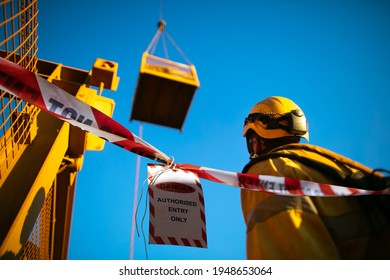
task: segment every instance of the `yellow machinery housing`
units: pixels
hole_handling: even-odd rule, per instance
[[[81,170],[84,155],[87,150],[101,150],[104,146],[104,141],[78,128],[74,127],[3,91],[0,92],[0,259],[67,259],[70,229],[77,173]],[[100,95],[103,89],[116,90],[119,80],[117,73],[118,64],[98,58],[89,72],[36,58],[37,48],[37,0],[14,1],[0,1],[0,8],[5,12],[0,14],[0,27],[4,32],[0,33],[0,55],[38,74],[59,87],[110,116],[113,112],[115,104],[113,100]],[[90,88],[95,85],[98,89]]]

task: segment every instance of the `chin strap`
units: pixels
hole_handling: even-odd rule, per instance
[[[249,155],[251,156],[248,158],[252,159],[250,160],[258,158],[259,156],[260,155],[254,153]]]

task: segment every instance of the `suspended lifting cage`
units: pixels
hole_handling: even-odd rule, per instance
[[[141,63],[136,89],[133,97],[132,110],[130,120],[136,120],[169,127],[181,130],[194,96],[195,92],[200,85],[196,71],[195,66],[190,63],[186,64],[175,62],[166,58],[160,58],[149,51],[156,46],[159,36],[165,31],[165,21],[159,21],[158,30],[147,50],[143,53]],[[185,59],[189,62],[181,51],[174,42],[171,37],[168,37]]]

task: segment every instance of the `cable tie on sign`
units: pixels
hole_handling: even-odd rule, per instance
[[[176,163],[174,162],[174,158],[175,157],[171,156],[172,160],[169,166],[167,167],[173,171],[177,171],[178,170],[176,166]]]

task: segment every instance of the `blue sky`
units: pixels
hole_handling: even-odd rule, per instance
[[[97,57],[119,62],[120,83],[117,92],[104,91],[102,95],[115,99],[116,105],[113,118],[137,135],[140,125],[138,121],[128,122],[142,54],[154,36],[161,13],[167,24],[166,29],[197,69],[201,85],[195,96],[182,131],[143,123],[143,139],[175,159],[179,163],[188,163],[231,171],[241,171],[248,159],[242,131],[243,121],[253,104],[271,95],[281,95],[294,100],[305,112],[309,122],[311,144],[322,146],[351,158],[372,168],[390,168],[390,124],[388,115],[390,100],[390,1],[366,0],[269,1],[253,0],[234,1],[172,0],[160,1],[53,0],[39,2],[38,57],[80,69],[90,69]],[[78,176],[69,249],[69,259],[129,259],[131,223],[137,156],[107,142],[102,152],[87,152],[82,169]],[[149,259],[245,259],[245,227],[242,216],[238,188],[201,180],[204,191],[208,241],[208,249],[160,245],[146,245]],[[144,242],[141,236],[135,240],[134,259],[146,259]],[[147,163],[154,163],[144,157],[141,161],[140,188],[146,177]],[[174,47],[168,53],[175,55]]]

